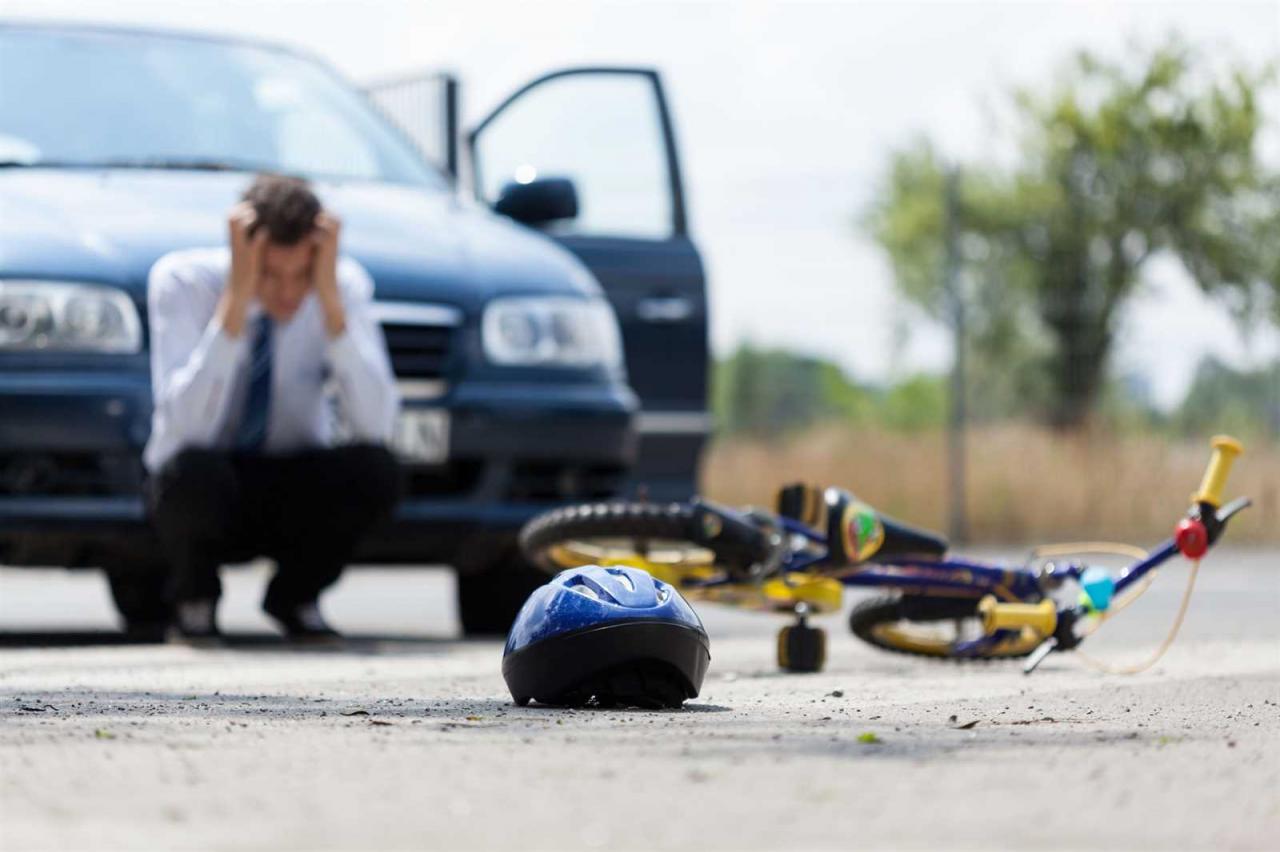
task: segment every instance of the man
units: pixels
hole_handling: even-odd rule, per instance
[[[160,259],[151,270],[148,289],[154,410],[152,433],[145,450],[148,506],[158,537],[171,562],[174,612],[170,638],[192,644],[216,644],[220,638],[215,615],[220,590],[219,565],[266,555],[278,564],[262,606],[292,640],[338,639],[317,608],[319,593],[337,580],[361,538],[390,513],[400,491],[397,464],[386,448],[399,404],[382,334],[369,309],[373,286],[367,272],[352,259],[338,256],[340,225],[301,179],[260,175],[229,214],[229,248],[178,250]],[[336,446],[340,424],[347,442]]]

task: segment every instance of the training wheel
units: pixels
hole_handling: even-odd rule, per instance
[[[826,652],[826,631],[821,628],[811,627],[801,622],[783,628],[778,632],[777,653],[778,665],[782,670],[790,672],[818,672],[824,667]]]

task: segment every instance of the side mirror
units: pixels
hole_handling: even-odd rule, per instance
[[[504,186],[493,206],[494,211],[527,225],[538,226],[557,220],[575,218],[579,212],[578,196],[573,182],[567,178],[542,178],[525,183],[511,182]]]

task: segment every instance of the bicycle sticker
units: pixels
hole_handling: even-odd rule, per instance
[[[884,540],[884,528],[875,510],[867,504],[855,501],[846,506],[844,518],[845,549],[852,562],[861,562],[867,560],[879,550]]]

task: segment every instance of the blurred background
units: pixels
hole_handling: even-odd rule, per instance
[[[615,2],[518,4],[422,2],[176,2],[5,0],[6,17],[136,24],[265,37],[316,52],[358,84],[421,69],[443,69],[466,81],[461,113],[468,126],[523,80],[556,66],[613,63],[653,65],[663,72],[676,120],[695,239],[708,266],[714,363],[711,401],[716,433],[703,459],[702,490],[724,501],[769,503],[778,484],[799,479],[847,486],[887,512],[976,541],[1021,542],[1049,537],[1120,536],[1143,541],[1167,535],[1202,467],[1210,434],[1231,431],[1249,448],[1231,488],[1259,503],[1233,527],[1233,541],[1280,541],[1280,94],[1280,6],[1274,3],[965,3]]]

